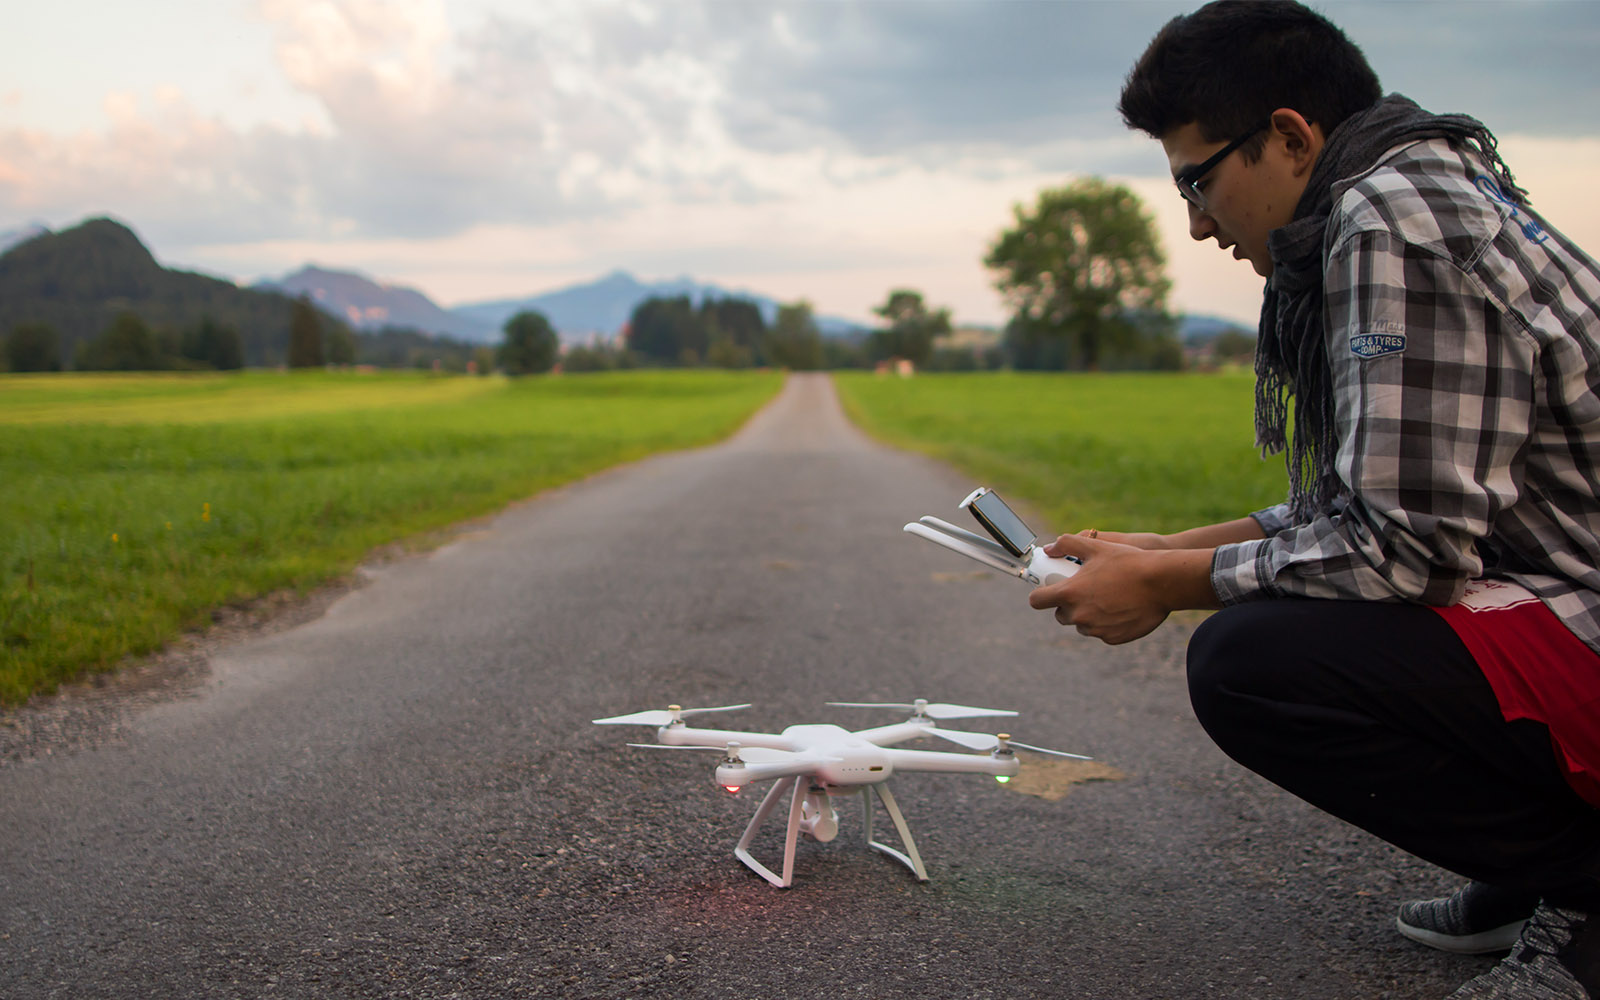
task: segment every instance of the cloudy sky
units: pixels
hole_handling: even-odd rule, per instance
[[[979,260],[1018,203],[1076,176],[1098,173],[1134,187],[1155,213],[1172,266],[1174,309],[1253,320],[1261,281],[1212,245],[1193,244],[1158,145],[1124,129],[1113,109],[1123,76],[1153,32],[1192,3],[989,0],[523,0],[0,0],[0,231],[36,222],[58,229],[103,213],[130,224],[163,262],[249,282],[316,262],[419,288],[444,305],[537,293],[622,268],[648,279],[686,275],[787,300],[809,298],[821,312],[866,320],[892,287],[915,287],[962,322],[1001,323],[1006,312]],[[1587,0],[1326,1],[1317,5],[1365,49],[1385,85],[1437,111],[1467,111],[1493,128],[1516,175],[1554,225],[1600,253],[1600,3]]]

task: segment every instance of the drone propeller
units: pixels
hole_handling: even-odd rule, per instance
[[[993,735],[941,729],[936,727],[928,730],[931,734],[976,750],[988,750],[1016,748],[1052,755],[1081,760],[1092,760],[1093,758],[1083,755],[1053,750],[1013,741],[1008,734]]]
[[[751,707],[749,703],[717,707],[684,709],[676,705],[670,705],[664,710],[651,710],[620,716],[592,720],[594,724],[639,724],[659,727],[681,722],[683,717],[712,712],[737,710]]]
[[[651,749],[701,751],[713,751],[725,754],[727,760],[751,763],[763,763],[787,761],[799,756],[794,752],[775,748],[753,747],[745,747],[736,742],[731,742],[725,747],[698,745],[680,745],[629,743],[628,747]]]
[[[923,699],[918,699],[912,703],[862,703],[830,702],[826,704],[837,707],[878,708],[903,710],[913,712],[915,717],[924,717],[937,720],[942,719],[974,718],[979,717],[1008,717],[1017,715],[1017,711],[991,709],[940,703],[929,703]]]

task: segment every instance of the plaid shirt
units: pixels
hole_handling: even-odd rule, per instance
[[[1447,605],[1459,601],[1469,578],[1509,577],[1533,592],[1586,644],[1600,652],[1600,266],[1526,207],[1512,205],[1473,157],[1435,139],[1400,147],[1337,194],[1325,237],[1324,309],[1336,405],[1337,469],[1345,490],[1333,508],[1306,523],[1291,523],[1285,504],[1254,514],[1269,537],[1217,548],[1211,582],[1223,604],[1290,595]]]

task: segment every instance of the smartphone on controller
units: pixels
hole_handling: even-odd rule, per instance
[[[961,506],[969,509],[989,534],[1014,556],[1023,559],[1038,540],[1034,534],[1014,511],[993,491],[985,487],[979,487],[962,502]]]

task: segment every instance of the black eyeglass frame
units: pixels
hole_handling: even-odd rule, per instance
[[[1205,207],[1204,193],[1198,188],[1198,183],[1230,154],[1268,127],[1263,123],[1235,139],[1200,164],[1187,168],[1174,177],[1174,182],[1183,198],[1203,211]]]

